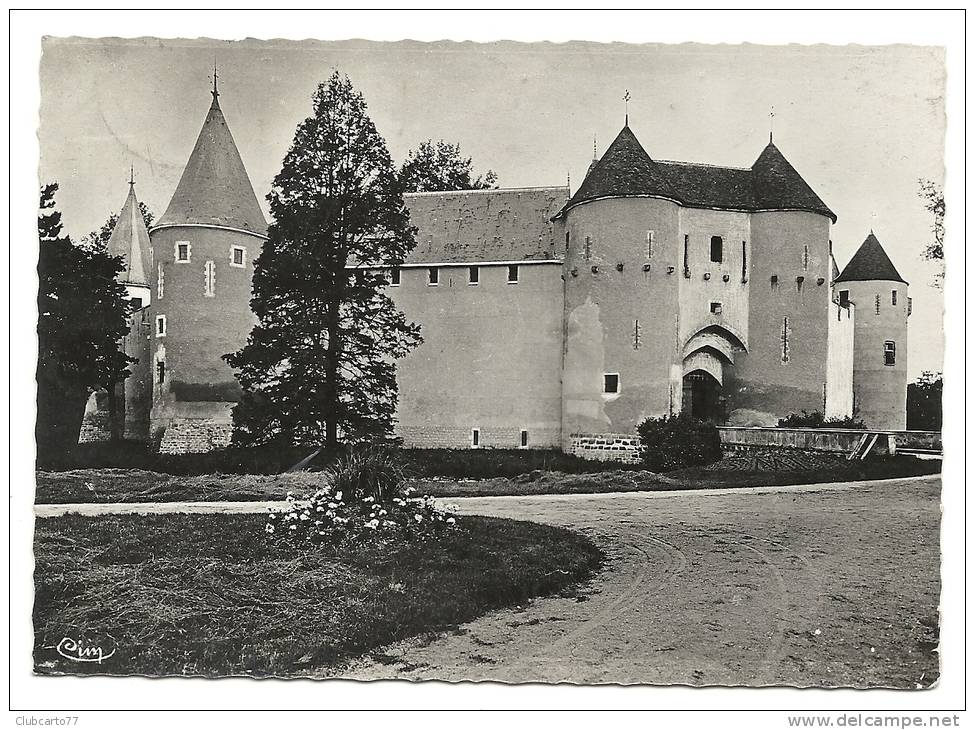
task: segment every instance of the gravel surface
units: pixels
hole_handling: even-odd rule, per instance
[[[530,520],[569,527],[590,535],[609,556],[604,571],[575,595],[538,599],[519,608],[494,612],[443,634],[403,641],[328,674],[357,679],[388,678],[519,682],[628,683],[707,685],[766,685],[925,688],[938,680],[937,642],[939,578],[940,477],[934,476],[862,484],[667,493],[456,499],[462,512]]]

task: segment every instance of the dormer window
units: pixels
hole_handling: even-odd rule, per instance
[[[175,242],[174,258],[177,263],[189,263],[191,259],[191,246],[190,242],[184,241]]]

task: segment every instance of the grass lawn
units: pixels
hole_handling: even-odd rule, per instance
[[[441,542],[300,551],[267,544],[262,515],[169,515],[86,518],[74,516],[37,520],[35,538],[35,671],[42,673],[216,675],[236,674],[298,676],[400,639],[452,626],[502,606],[519,604],[532,597],[559,592],[595,573],[604,556],[587,538],[561,528],[504,519],[464,517],[455,532]],[[115,654],[101,662],[76,662],[63,658],[55,649],[65,638],[118,647]]]
[[[730,454],[715,464],[660,474],[633,469],[581,473],[535,470],[515,476],[484,479],[418,478],[414,483],[419,492],[441,497],[654,491],[752,486],[764,486],[878,479],[939,473],[942,462],[901,455],[852,462],[832,454],[804,454],[800,452],[764,452],[747,454]],[[245,501],[281,500],[290,490],[298,496],[310,494],[320,485],[320,476],[315,471],[276,475],[237,475],[179,476],[133,469],[85,469],[60,472],[38,472],[35,502],[39,504],[110,502]]]

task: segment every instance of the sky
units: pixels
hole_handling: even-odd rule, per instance
[[[494,169],[502,187],[580,184],[593,154],[593,138],[600,155],[622,128],[626,90],[630,126],[652,158],[749,167],[765,147],[772,123],[776,145],[839,218],[830,233],[841,269],[872,229],[911,288],[914,304],[909,329],[909,376],[943,368],[942,291],[931,286],[936,268],[919,256],[931,236],[931,218],[917,195],[919,177],[942,183],[944,173],[945,81],[944,52],[938,48],[901,45],[880,46],[527,43],[249,41],[45,38],[41,62],[40,181],[60,183],[57,201],[68,233],[77,238],[99,227],[125,200],[130,163],[135,169],[137,195],[160,217],[167,206],[209,107],[214,59],[218,64],[220,103],[262,206],[298,123],[310,114],[313,88],[337,68],[364,94],[370,113],[397,163],[422,140],[458,142],[479,171]]]

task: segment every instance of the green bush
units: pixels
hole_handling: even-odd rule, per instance
[[[722,455],[720,435],[714,424],[692,418],[688,415],[677,415],[657,418],[648,418],[637,427],[641,443],[641,454],[643,465],[653,471],[669,471],[681,468],[708,464],[720,460]]]
[[[864,422],[854,416],[840,418],[836,417],[825,418],[823,413],[819,411],[808,412],[804,410],[800,413],[791,413],[786,417],[779,420],[777,425],[781,427],[826,429],[833,428],[863,430],[867,429]]]

